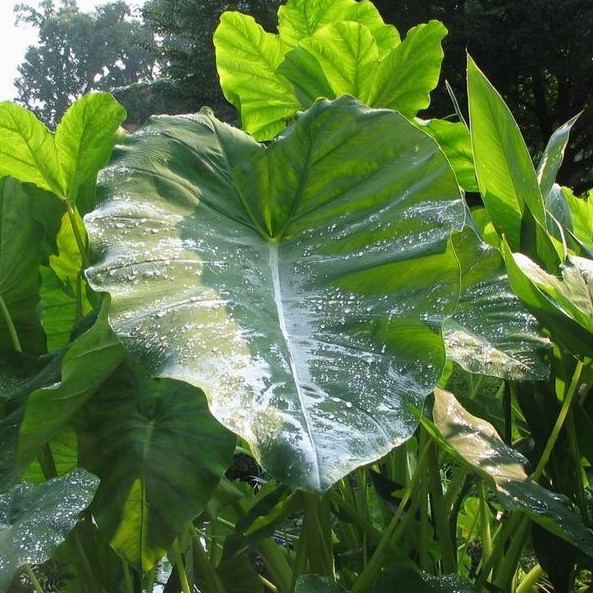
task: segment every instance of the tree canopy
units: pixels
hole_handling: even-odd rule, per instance
[[[52,0],[43,0],[38,8],[20,3],[15,8],[18,22],[27,23],[38,29],[38,45],[29,47],[26,53],[24,62],[18,67],[19,75],[15,82],[18,94],[18,101],[35,112],[48,126],[53,127],[73,100],[92,90],[110,90],[142,80],[152,80],[155,70],[155,58],[148,48],[153,42],[153,33],[132,11],[127,2],[119,1],[99,6],[91,13],[81,12],[75,0],[61,0],[58,4]]]

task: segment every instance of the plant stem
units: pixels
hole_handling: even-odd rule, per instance
[[[570,385],[566,394],[559,414],[551,434],[547,441],[546,446],[535,470],[531,475],[530,479],[535,482],[541,477],[557,440],[565,420],[571,408],[583,368],[583,363],[579,360],[576,366]]]
[[[567,429],[571,451],[577,488],[577,500],[583,523],[588,526],[591,525],[591,518],[588,511],[588,507],[585,492],[586,476],[584,476],[584,469],[581,464],[581,456],[579,448],[574,417],[574,407],[567,418]]]
[[[32,570],[31,566],[28,564],[24,564],[24,569],[36,592],[39,593],[45,593],[45,592]]]
[[[78,227],[75,212],[69,199],[67,198],[63,200],[72,229],[74,236],[81,258],[83,264],[83,268],[88,268],[90,264],[85,244]]]
[[[492,537],[490,525],[490,514],[486,500],[487,492],[487,488],[483,482],[481,485],[481,494],[479,498],[479,509],[481,532],[482,554],[482,563],[486,564],[493,551]]]
[[[516,573],[520,558],[528,536],[528,530],[530,523],[526,517],[522,517],[522,520],[513,534],[512,540],[506,551],[498,569],[495,572],[494,585],[503,591],[510,591],[514,574]]]
[[[428,465],[428,469],[430,493],[433,510],[433,518],[438,538],[441,544],[443,568],[445,573],[452,573],[456,572],[456,559],[455,550],[448,523],[448,508],[445,507],[438,459],[438,453],[436,444],[432,442],[429,450]]]
[[[522,580],[516,589],[515,593],[533,593],[533,588],[538,580],[544,575],[544,571],[540,565],[536,564]]]
[[[418,484],[418,482],[425,469],[430,443],[429,441],[424,447],[418,459],[416,470],[413,475],[404,492],[400,503],[396,512],[384,533],[374,553],[354,584],[351,593],[365,593],[371,590],[371,586],[380,570],[386,550],[389,546],[389,542],[396,530],[404,512],[406,506]]]
[[[204,593],[226,593],[225,588],[219,576],[205,551],[199,534],[193,525],[190,528],[192,537],[194,544],[194,560],[198,569],[198,573],[203,580],[200,584],[200,588],[203,586]]]
[[[23,352],[18,336],[15,326],[7,306],[1,294],[0,295],[0,309],[6,322],[7,327],[12,344],[15,351],[21,353]]]
[[[192,593],[191,589],[185,569],[185,567],[178,539],[176,539],[173,543],[172,549],[174,561],[177,571],[183,593]]]

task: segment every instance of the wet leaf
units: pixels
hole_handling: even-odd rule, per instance
[[[160,117],[130,139],[102,175],[99,208],[86,219],[98,261],[87,273],[94,288],[112,294],[111,322],[128,350],[155,376],[182,379],[205,391],[214,415],[227,427],[248,441],[264,468],[287,484],[322,491],[354,468],[378,458],[411,435],[417,425],[417,407],[437,383],[445,360],[440,328],[458,298],[459,271],[448,240],[451,230],[463,226],[464,212],[455,176],[435,142],[395,112],[370,109],[346,96],[333,102],[320,101],[268,148],[206,114],[189,117]]]
[[[50,480],[43,484],[36,486],[24,482],[16,485],[9,491],[0,495],[0,592],[5,593],[16,571],[22,564],[39,564],[48,560],[52,552],[64,539],[77,522],[79,514],[88,506],[98,485],[98,479],[81,468],[67,475]]]
[[[322,577],[314,575],[303,575],[298,578],[295,589],[295,593],[346,593],[347,590],[333,580],[327,577]]]
[[[471,583],[460,576],[455,574],[436,576],[405,565],[396,565],[381,573],[373,590],[373,593],[390,593],[397,591],[419,593],[477,593],[477,590]]]
[[[461,269],[461,295],[454,315],[446,321],[444,334],[448,357],[470,372],[498,377],[511,380],[545,380],[548,376],[550,343],[542,334],[542,329],[511,289],[505,271],[504,262],[499,251],[480,241],[470,228],[454,234],[452,239]]]

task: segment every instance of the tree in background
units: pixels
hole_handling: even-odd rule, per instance
[[[143,7],[143,16],[146,24],[153,28],[159,39],[156,56],[162,66],[162,73],[174,83],[176,93],[185,98],[185,103],[197,109],[206,104],[214,108],[219,116],[228,108],[218,82],[212,38],[221,14],[227,10],[236,10],[252,15],[266,30],[275,31],[276,15],[280,0],[231,0],[219,2],[213,2],[209,0],[148,0]]]
[[[445,57],[442,76],[449,81],[460,101],[465,99],[465,52],[470,52],[505,99],[517,119],[533,154],[539,156],[552,132],[580,111],[585,110],[571,134],[571,143],[559,177],[560,181],[580,191],[590,188],[593,183],[593,30],[593,0],[523,0],[519,2],[512,0],[424,0],[393,2],[389,0],[377,0],[375,3],[386,20],[396,25],[402,34],[410,27],[433,18],[441,20],[450,31],[444,43]],[[452,111],[452,104],[441,85],[440,93],[435,94],[431,108],[441,116]]]
[[[18,92],[18,101],[35,112],[48,126],[53,127],[73,100],[92,90],[111,90],[143,80],[151,80],[155,72],[155,56],[149,49],[154,40],[153,34],[132,11],[127,2],[119,1],[100,6],[92,13],[84,13],[80,11],[75,0],[62,0],[58,5],[52,0],[43,0],[39,9],[23,4],[15,6],[17,22],[28,23],[38,29],[38,45],[29,47],[24,61],[18,68],[20,76],[14,81]]]

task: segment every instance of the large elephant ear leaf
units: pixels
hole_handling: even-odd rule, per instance
[[[13,576],[17,569],[24,564],[38,564],[46,561],[75,525],[79,515],[90,503],[98,485],[98,479],[82,469],[78,469],[65,476],[59,477],[37,486],[23,482],[15,486],[10,490],[0,495],[0,593],[7,591]]]
[[[454,173],[435,142],[396,112],[370,109],[349,96],[334,101],[320,100],[268,148],[208,115],[154,118],[144,130],[130,137],[101,176],[99,208],[86,218],[97,263],[87,272],[94,289],[112,294],[111,322],[127,349],[155,376],[181,379],[204,390],[215,418],[248,441],[267,471],[290,485],[322,491],[355,468],[380,457],[412,434],[417,425],[417,408],[438,382],[445,359],[441,332],[443,320],[453,309],[459,294],[459,268],[448,238],[453,229],[463,225],[464,210]]]
[[[382,51],[381,53],[388,51],[400,42],[399,33],[392,25],[386,25],[372,2],[349,0],[290,0],[278,9],[278,28],[281,39],[286,46],[293,47],[305,38],[314,35],[320,28],[339,22],[348,21],[362,25],[370,30]]]

